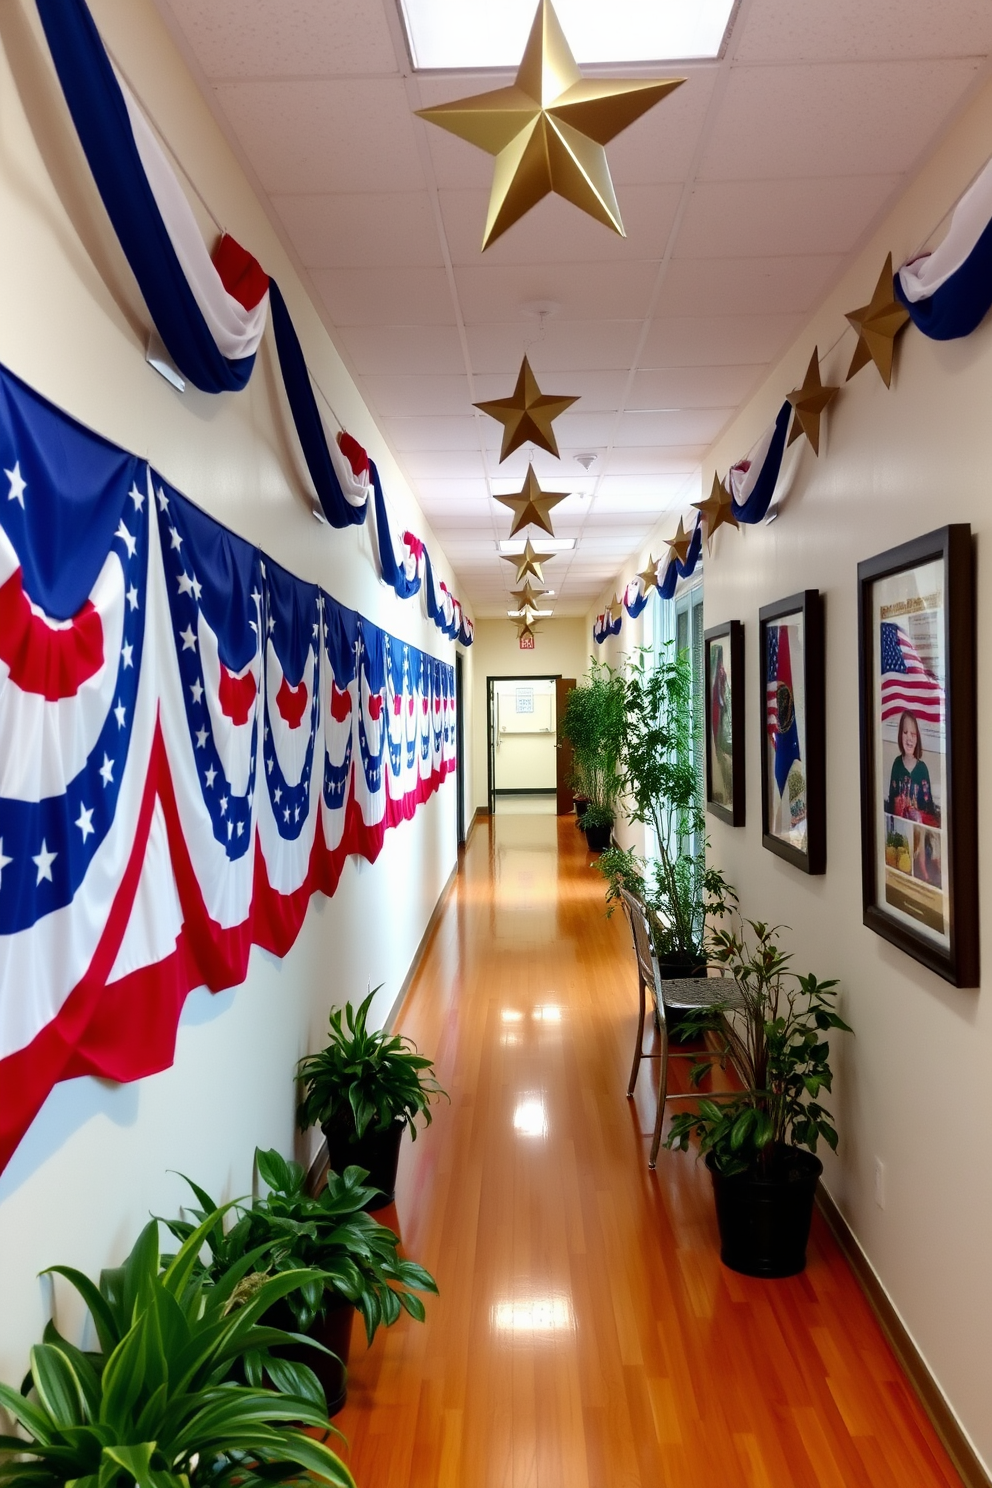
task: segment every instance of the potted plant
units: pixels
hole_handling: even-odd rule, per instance
[[[576,778],[580,780],[589,803],[579,817],[591,851],[601,852],[609,846],[622,784],[619,771],[624,727],[624,675],[607,665],[593,663],[584,682],[568,693],[561,723],[561,732],[572,745]]]
[[[851,1031],[835,1010],[836,984],[790,970],[791,956],[781,949],[776,928],[751,920],[739,929],[715,929],[710,940],[710,959],[734,976],[745,1002],[741,1011],[693,1013],[685,1016],[697,1033],[716,1027],[728,1043],[731,1058],[744,1087],[739,1095],[718,1103],[700,1096],[698,1110],[673,1117],[666,1145],[684,1151],[696,1135],[713,1181],[723,1263],[732,1269],[754,1276],[779,1277],[799,1273],[804,1267],[816,1185],[823,1167],[815,1152],[820,1137],[835,1151],[838,1139],[830,1112],[820,1104],[820,1093],[831,1089],[829,1033],[833,1030]]]
[[[351,1474],[325,1441],[307,1435],[305,1427],[327,1436],[327,1404],[311,1370],[287,1361],[281,1371],[286,1390],[236,1382],[231,1374],[245,1357],[286,1337],[259,1322],[275,1301],[313,1279],[309,1271],[282,1272],[243,1292],[250,1256],[208,1284],[197,1261],[201,1248],[220,1228],[224,1211],[214,1208],[188,1235],[177,1254],[162,1265],[156,1220],[148,1224],[123,1266],[103,1272],[98,1286],[69,1266],[49,1268],[71,1281],[89,1310],[99,1347],[86,1353],[65,1340],[50,1321],[41,1344],[30,1351],[30,1372],[22,1393],[0,1383],[0,1403],[22,1427],[26,1436],[0,1436],[0,1482],[52,1488],[75,1483],[81,1488],[259,1488],[272,1484],[318,1482],[341,1488],[355,1488]]]
[[[418,1052],[411,1039],[382,1030],[368,1031],[367,1021],[371,1003],[379,988],[375,988],[356,1010],[349,1004],[330,1013],[328,1042],[323,1050],[300,1061],[299,1072],[306,1091],[296,1114],[301,1131],[319,1123],[326,1137],[331,1168],[338,1173],[353,1165],[366,1169],[372,1191],[367,1206],[376,1210],[393,1201],[401,1140],[405,1127],[416,1140],[416,1117],[422,1114],[426,1126],[431,1122],[430,1099],[446,1094],[434,1078],[432,1061]]]
[[[352,1322],[356,1308],[362,1315],[369,1344],[380,1325],[391,1326],[404,1310],[421,1322],[425,1316],[424,1305],[413,1289],[437,1293],[434,1277],[415,1262],[399,1257],[397,1234],[364,1212],[371,1191],[364,1185],[365,1171],[353,1166],[340,1175],[329,1171],[326,1186],[314,1197],[307,1192],[303,1166],[284,1159],[276,1150],[256,1151],[257,1170],[270,1191],[248,1206],[237,1204],[238,1221],[225,1233],[216,1228],[207,1239],[208,1258],[202,1265],[207,1280],[221,1279],[250,1255],[252,1262],[246,1286],[261,1285],[268,1275],[296,1274],[303,1279],[276,1301],[267,1321],[290,1335],[279,1340],[274,1358],[308,1364],[323,1385],[330,1416],[340,1410],[346,1400],[346,1371]],[[266,1374],[273,1378],[273,1356],[257,1352],[246,1356],[245,1369],[249,1383],[260,1383]],[[188,1221],[169,1221],[169,1227],[178,1238],[185,1238],[193,1229]],[[204,1210],[213,1208],[209,1196],[187,1179]],[[320,1346],[316,1353],[307,1347],[308,1340]],[[200,1210],[191,1211],[198,1222]]]

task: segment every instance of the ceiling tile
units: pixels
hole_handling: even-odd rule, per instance
[[[545,262],[625,262],[632,259],[660,259],[664,253],[683,188],[678,184],[626,187],[621,205],[626,237],[620,236],[560,197],[550,197],[513,226],[484,253],[486,265],[527,265]],[[489,189],[440,192],[440,205],[452,263],[478,266],[489,198]]]
[[[395,268],[391,269],[345,269],[312,271],[311,276],[335,325],[385,325],[454,324],[454,313],[446,272],[439,268]]]
[[[379,192],[416,190],[425,184],[403,83],[400,79],[348,79],[328,81],[268,81],[220,84],[215,92],[265,189],[271,193]]]
[[[763,364],[770,362],[801,329],[802,315],[762,315],[674,317],[655,319],[652,323],[640,359],[641,368],[647,369],[688,366]]]
[[[706,451],[706,444],[688,446],[670,447],[653,450],[648,447],[614,447],[610,452],[608,469],[610,474],[683,474],[687,479],[696,468]]]
[[[477,447],[474,451],[470,449],[450,450],[431,449],[418,451],[410,450],[403,455],[403,468],[408,477],[418,482],[422,479],[432,479],[472,480],[484,478],[484,469],[482,457]]]
[[[627,411],[641,409],[724,407],[741,404],[765,369],[765,364],[744,364],[736,366],[677,367],[640,371],[635,374],[631,391],[626,403]]]
[[[170,8],[186,34],[206,74],[212,78],[326,75],[359,72],[363,74],[397,72],[396,60],[383,8],[356,0],[335,0],[334,4],[314,4],[312,0],[209,0],[169,0]]]
[[[684,259],[670,263],[656,307],[657,315],[740,315],[745,313],[770,314],[807,312],[815,306],[844,263],[840,256],[805,257]]]
[[[423,325],[347,326],[340,329],[338,334],[358,374],[400,374],[420,371],[435,374],[458,374],[464,370],[464,359],[457,327],[453,325]]]
[[[422,374],[406,376],[366,376],[364,383],[379,412],[386,417],[400,417],[424,414],[472,414],[472,407],[467,376]]]
[[[574,370],[542,372],[538,378],[542,394],[556,396],[574,396],[581,401],[574,406],[576,412],[616,411],[624,395],[628,379],[627,371]],[[503,374],[475,375],[474,380],[476,401],[487,401],[509,396],[513,391],[519,368],[511,368]]]
[[[621,417],[616,443],[622,446],[656,446],[660,448],[673,445],[708,444],[715,439],[737,409],[732,408],[684,409],[673,413],[639,414],[628,413]]]
[[[641,319],[646,313],[658,271],[657,263],[632,260],[619,273],[615,264],[603,262],[579,265],[554,263],[510,267],[493,265],[461,266],[453,270],[465,322],[477,325],[500,320],[520,322],[526,305],[547,300],[559,304],[561,319]]]
[[[434,218],[427,192],[369,192],[346,195],[273,195],[273,202],[303,263],[309,268],[443,265],[443,260]]]
[[[679,233],[674,258],[726,258],[730,246],[736,258],[847,253],[852,250],[897,186],[900,177],[893,175],[762,181],[704,182],[697,184]],[[728,239],[728,223],[733,229]]]
[[[685,83],[609,144],[607,154],[622,213],[624,209],[624,188],[631,185],[681,182],[689,170],[696,150],[718,70],[714,64],[689,64],[677,69],[678,74],[686,76]]]
[[[931,0],[843,0],[802,0],[801,4],[783,4],[781,0],[754,0],[737,53],[737,60],[766,62],[972,56],[984,56],[992,51],[992,10],[984,0],[956,0],[935,10]]]
[[[394,446],[399,451],[427,451],[478,450],[478,435],[474,416],[458,417],[422,417],[384,419],[384,427]]]
[[[443,513],[454,503],[469,504],[476,501],[485,501],[488,506],[489,494],[488,482],[481,476],[472,478],[424,477],[416,477],[415,483],[420,504]]]
[[[849,175],[854,163],[863,174],[898,174],[909,168],[975,76],[978,64],[974,61],[861,62],[783,67],[737,67],[731,72],[722,106],[700,167],[700,180],[736,180]]]
[[[537,316],[529,316],[523,324],[483,323],[467,326],[466,334],[473,370],[478,373],[515,373],[525,351],[540,381],[547,372],[562,367],[595,367],[606,370],[626,370],[631,365],[642,328],[641,319],[615,320],[563,320],[556,317],[547,319],[542,332]]]

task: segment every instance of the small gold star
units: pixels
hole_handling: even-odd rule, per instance
[[[518,608],[522,609],[536,606],[545,591],[533,589],[528,579],[520,589],[511,591],[512,597],[518,601]]]
[[[705,524],[706,536],[708,545],[718,528],[725,524],[738,528],[739,522],[733,511],[733,499],[715,471],[709,497],[703,502],[693,504],[694,509],[700,512]]]
[[[415,112],[421,116],[496,157],[483,250],[548,194],[556,193],[623,236],[623,228],[604,146],[686,79],[582,78],[550,0],[540,0],[521,64],[513,85]]]
[[[527,637],[533,639],[535,635],[541,632],[541,628],[525,622],[517,625],[517,633],[518,641]]]
[[[795,415],[788,441],[790,445],[804,433],[817,456],[819,451],[820,422],[823,412],[839,391],[839,387],[831,385],[824,386],[821,381],[819,369],[818,347],[815,347],[801,388],[794,390],[787,395],[787,400],[794,407]]]
[[[536,525],[553,538],[554,532],[550,517],[551,509],[569,496],[571,492],[542,492],[532,465],[528,469],[523,486],[518,495],[496,495],[494,499],[513,510],[514,518],[509,534],[512,538],[523,528],[530,525]]]
[[[890,388],[891,382],[895,338],[910,320],[909,311],[895,298],[893,287],[892,255],[890,251],[869,304],[846,314],[846,318],[858,334],[858,340],[847,377],[848,381],[870,361],[874,362],[886,386]]]
[[[678,530],[674,538],[666,541],[669,549],[670,558],[684,564],[692,539],[692,535],[685,532],[683,521],[680,517]]]
[[[651,589],[659,587],[659,582],[657,573],[658,561],[650,554],[648,565],[645,570],[638,574],[641,585],[643,595],[647,595]]]
[[[527,577],[531,575],[543,586],[544,582],[542,565],[556,555],[551,553],[540,553],[536,551],[528,538],[525,545],[523,553],[518,556],[504,553],[500,555],[503,560],[517,565],[516,582],[521,585]]]
[[[500,456],[501,464],[515,450],[530,442],[559,458],[559,450],[552,427],[553,421],[577,401],[579,396],[543,394],[525,355],[522,362],[513,394],[506,398],[476,403],[472,405],[504,425]]]

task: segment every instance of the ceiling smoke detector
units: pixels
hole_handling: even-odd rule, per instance
[[[587,472],[597,459],[597,455],[593,452],[578,453],[575,457],[576,460],[583,468]]]

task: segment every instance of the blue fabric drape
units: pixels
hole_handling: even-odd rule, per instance
[[[759,477],[750,495],[742,505],[732,502],[732,511],[738,522],[750,525],[759,523],[767,513],[781,469],[792,412],[792,406],[787,400],[781,407],[776,419],[774,433]]]
[[[983,231],[969,256],[957,271],[929,297],[915,303],[910,302],[905,295],[898,274],[894,276],[894,294],[905,307],[914,325],[929,338],[942,341],[964,337],[972,333],[982,321],[992,305],[992,221]]]

